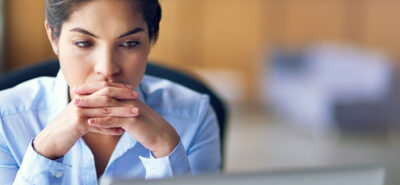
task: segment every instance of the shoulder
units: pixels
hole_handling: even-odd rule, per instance
[[[24,112],[29,111],[41,109],[47,107],[47,101],[44,100],[50,92],[54,84],[55,78],[51,77],[39,77],[41,78],[36,78],[22,83],[14,87],[1,91],[0,92],[0,113],[1,117],[7,116]]]
[[[191,119],[196,119],[199,115],[202,110],[207,109],[209,105],[209,99],[208,95],[197,92],[181,85],[168,80],[163,79],[151,76],[145,75],[140,86],[140,88],[147,104],[151,107],[158,112],[166,114],[174,114],[177,116],[182,116]]]

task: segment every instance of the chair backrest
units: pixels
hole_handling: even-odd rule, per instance
[[[227,109],[221,98],[202,82],[189,75],[179,71],[167,67],[152,63],[148,63],[145,73],[149,75],[158,77],[169,80],[182,85],[191,89],[198,92],[209,95],[211,105],[216,113],[220,130],[221,151],[221,155],[224,156],[224,149],[225,133],[226,125]],[[27,80],[42,76],[51,76],[55,77],[60,67],[57,59],[56,59],[33,65],[29,67],[9,72],[1,76],[0,77],[0,91],[14,86]]]

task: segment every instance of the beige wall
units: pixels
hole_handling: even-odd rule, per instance
[[[5,0],[6,16],[5,39],[5,47],[6,69],[12,69],[22,67],[28,64],[36,62],[47,58],[54,57],[48,41],[45,34],[44,25],[44,0]]]
[[[363,47],[383,50],[399,59],[400,39],[400,23],[397,19],[400,15],[400,1],[395,0],[277,0],[160,0],[164,11],[159,42],[154,46],[149,59],[185,69],[224,69],[237,72],[243,78],[246,96],[248,101],[257,101],[260,59],[268,49],[276,44],[296,45],[308,43],[315,41],[328,41],[360,44]],[[45,35],[43,25],[44,17],[43,0],[13,0],[7,2],[6,53],[7,67],[11,69],[54,56],[51,50]]]

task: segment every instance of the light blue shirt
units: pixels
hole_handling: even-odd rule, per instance
[[[50,160],[39,154],[32,148],[32,141],[47,124],[68,105],[68,86],[61,72],[59,72],[56,78],[46,77],[37,78],[23,83],[15,87],[0,92],[0,184],[23,184],[36,185],[81,184],[94,185],[98,183],[93,154],[82,138],[77,141],[67,154],[56,160]],[[101,180],[113,178],[157,178],[191,174],[211,173],[219,171],[221,162],[219,132],[216,116],[209,103],[209,99],[207,95],[200,94],[189,89],[169,81],[145,75],[137,90],[140,94],[140,99],[157,112],[174,127],[180,137],[180,141],[174,150],[166,157],[155,159],[149,150],[125,132],[121,137],[111,156]]]

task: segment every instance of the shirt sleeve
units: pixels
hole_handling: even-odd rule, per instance
[[[187,152],[189,162],[191,166],[191,171],[193,175],[208,173],[215,173],[220,172],[221,168],[221,149],[219,129],[217,118],[215,112],[211,106],[209,102],[209,96],[203,95],[202,101],[201,101],[196,122],[198,123],[197,131],[192,140],[190,145],[188,145]]]
[[[18,171],[18,165],[14,159],[8,147],[1,128],[2,125],[1,120],[1,116],[0,119],[0,184],[3,184],[8,185],[12,184]]]
[[[145,178],[148,179],[168,177],[183,175],[190,174],[191,172],[189,162],[183,145],[180,140],[177,145],[172,152],[168,155],[164,157],[160,158],[155,158],[151,151],[149,155],[149,158],[145,158],[140,156],[140,159],[145,168],[146,172]]]
[[[186,150],[181,140],[173,151],[169,155],[162,158],[155,158],[151,153],[149,158],[140,157],[146,171],[146,179],[167,177],[187,175],[193,174],[212,173],[219,172],[221,164],[220,142],[219,129],[215,112],[209,104],[208,96],[204,96],[200,104],[197,119],[196,118],[197,131],[193,137],[192,144]]]
[[[29,145],[27,149],[22,162],[19,170],[16,177],[14,184],[19,184],[23,182],[27,182],[30,184],[42,184],[46,185],[57,184],[61,184],[63,176],[64,176],[64,172],[69,166],[62,163],[63,159],[62,157],[56,160],[51,160],[41,155],[34,150],[33,145],[33,139]]]
[[[6,144],[3,136],[1,136],[0,147],[0,184],[29,185],[39,184],[44,185],[54,185],[61,184],[64,175],[64,171],[71,166],[62,163],[64,158],[60,158],[56,160],[50,160],[39,154],[34,150],[32,145],[33,139],[30,143],[27,149],[22,162],[19,168],[16,162],[8,148]]]

